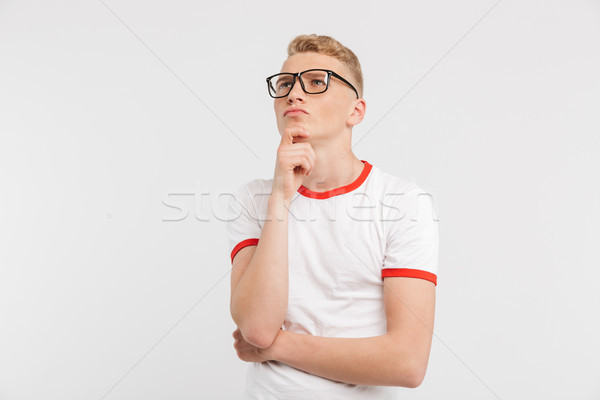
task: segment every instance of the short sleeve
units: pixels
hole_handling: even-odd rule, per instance
[[[259,240],[262,229],[259,222],[249,189],[249,185],[245,184],[235,190],[230,199],[228,207],[228,217],[226,227],[231,263],[238,251],[247,246],[257,244]]]
[[[387,229],[386,248],[382,271],[382,279],[386,277],[411,277],[429,280],[437,286],[439,243],[438,220],[435,212],[432,195],[419,188],[409,191],[391,203],[390,211],[385,213],[386,217],[385,224]]]

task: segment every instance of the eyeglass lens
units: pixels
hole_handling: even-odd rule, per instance
[[[308,71],[301,74],[302,83],[306,92],[310,94],[316,94],[324,92],[327,88],[329,75],[326,71]],[[271,78],[269,82],[269,90],[272,96],[279,97],[287,96],[291,90],[294,79],[294,74],[282,73]]]

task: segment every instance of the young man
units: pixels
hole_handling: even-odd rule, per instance
[[[273,98],[278,129],[281,136],[273,178],[252,180],[237,189],[229,208],[230,218],[227,227],[232,260],[230,312],[238,328],[233,335],[238,356],[249,363],[245,394],[247,399],[395,399],[400,386],[414,389],[423,382],[428,362],[433,330],[438,261],[438,229],[431,200],[415,182],[388,174],[365,160],[358,159],[351,151],[351,129],[363,120],[366,108],[360,64],[355,54],[330,36],[300,35],[288,45],[288,56],[279,73],[266,79],[269,93]]]

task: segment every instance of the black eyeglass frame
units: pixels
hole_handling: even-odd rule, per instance
[[[329,84],[331,80],[331,75],[337,78],[350,87],[356,93],[357,99],[360,98],[358,92],[354,86],[348,81],[338,74],[331,70],[321,69],[310,69],[301,72],[295,73],[278,73],[270,76],[266,78],[267,87],[269,95],[273,98],[280,98],[287,97],[291,91],[296,81],[297,77],[302,88],[305,93],[310,94],[319,94],[323,93],[328,90]],[[328,76],[325,89],[323,91],[315,93],[309,93],[305,88],[303,82],[300,78],[302,74],[311,71],[322,71],[327,72]],[[280,75],[292,75],[293,77],[292,83],[290,87],[290,91],[286,94],[281,96],[272,96],[270,88],[270,83],[271,79]]]

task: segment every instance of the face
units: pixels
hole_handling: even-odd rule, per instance
[[[364,99],[356,99],[356,93],[347,85],[338,79],[332,76],[327,91],[319,94],[308,94],[303,91],[298,78],[288,96],[274,99],[274,107],[278,129],[281,135],[285,128],[296,126],[301,126],[311,133],[310,139],[299,138],[313,142],[339,136],[340,132],[350,129],[361,121],[364,114]],[[284,62],[280,72],[288,72],[295,73],[315,68],[326,69],[334,71],[356,86],[352,76],[342,63],[333,57],[313,52],[297,53],[289,58]],[[294,113],[284,116],[284,112],[291,107],[300,108],[308,113]]]

